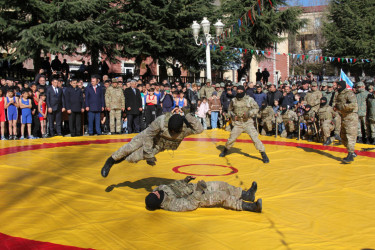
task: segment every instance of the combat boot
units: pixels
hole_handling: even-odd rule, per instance
[[[111,157],[113,156],[109,157],[105,163],[103,168],[101,170],[101,174],[103,177],[107,177],[110,171],[110,170],[115,163],[116,163],[114,159]]]
[[[323,145],[326,146],[330,145],[332,142],[330,136],[324,143]]]
[[[337,134],[335,134],[334,137],[335,139],[341,142],[341,137]]]
[[[285,138],[290,139],[294,138],[293,137],[293,134],[292,133],[288,133],[287,137]]]
[[[255,198],[255,194],[257,190],[257,183],[254,181],[252,184],[252,185],[250,189],[246,191],[242,191],[241,199],[247,201],[249,201],[254,202]]]
[[[225,157],[228,153],[228,149],[226,148],[225,147],[222,153],[220,153],[219,157]]]
[[[268,157],[267,156],[265,152],[261,152],[262,159],[263,163],[269,163],[270,162]]]
[[[262,209],[262,199],[258,199],[255,203],[242,202],[242,210],[247,211],[256,212],[261,213]]]
[[[354,161],[354,157],[358,156],[354,153],[349,152],[347,156],[348,157],[343,158],[343,162],[345,163],[349,163],[353,161]]]

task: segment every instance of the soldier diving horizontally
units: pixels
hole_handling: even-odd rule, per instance
[[[101,171],[101,174],[104,178],[108,176],[109,172],[113,165],[123,160],[134,163],[145,159],[148,165],[154,166],[156,161],[155,155],[165,150],[176,150],[184,138],[193,134],[199,134],[203,132],[203,127],[199,120],[190,114],[183,116],[178,113],[182,113],[181,109],[176,108],[173,113],[169,113],[159,116],[156,120],[151,123],[149,127],[134,137],[131,141],[120,148],[109,157],[105,163]]]

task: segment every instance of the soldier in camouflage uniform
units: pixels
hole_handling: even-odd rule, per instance
[[[371,93],[368,97],[367,103],[368,105],[368,118],[370,130],[371,131],[370,133],[372,141],[372,144],[375,145],[375,94],[373,93]]]
[[[335,138],[341,142],[340,134],[341,132],[341,117],[338,112],[338,111],[334,109],[335,113],[334,119],[333,120],[335,128],[334,130]],[[330,94],[332,95],[327,95],[327,100],[329,104],[331,107],[335,107],[338,94],[339,94],[337,90],[333,90],[334,85],[333,83],[330,85],[328,85],[328,93],[330,90]],[[336,85],[338,84],[336,83],[335,83]],[[330,97],[331,99],[328,98]]]
[[[230,136],[226,143],[225,147],[223,151],[220,155],[220,157],[224,157],[228,154],[228,150],[232,147],[237,138],[245,131],[251,138],[257,150],[261,153],[262,159],[264,163],[269,163],[269,160],[265,152],[265,148],[263,144],[259,139],[257,130],[254,126],[254,122],[253,118],[258,114],[259,108],[257,104],[254,99],[246,95],[245,94],[245,90],[243,86],[238,86],[237,91],[236,97],[231,100],[228,110],[228,114],[231,115],[233,128],[231,132]]]
[[[292,139],[294,134],[296,130],[296,126],[295,125],[298,120],[298,117],[296,113],[292,109],[288,109],[288,107],[285,103],[282,107],[281,105],[281,117],[283,122],[285,126],[285,130],[287,134],[287,136],[285,136],[289,139]],[[283,134],[280,136],[285,137]]]
[[[307,104],[305,107],[305,111],[303,115],[304,123],[306,124],[307,132],[307,140],[309,141],[313,141],[313,137],[318,134],[317,133],[315,121],[316,112],[312,109],[311,105]]]
[[[208,79],[205,86],[204,86],[199,90],[200,98],[206,97],[207,99],[212,97],[212,94],[215,90],[215,88],[211,86],[211,80]]]
[[[334,111],[332,107],[328,105],[328,102],[326,97],[322,97],[320,101],[320,107],[318,111],[318,118],[320,123],[320,127],[323,135],[323,145],[327,146],[331,144],[334,139],[330,136],[335,127],[333,121],[333,119],[336,113]]]
[[[333,83],[328,83],[327,86],[327,91],[324,92],[322,96],[322,97],[326,97],[327,99],[327,101],[328,105],[332,106],[333,100],[333,96],[335,92],[333,89]]]
[[[200,207],[221,207],[241,211],[262,212],[262,200],[258,199],[254,204],[249,202],[254,202],[257,189],[257,185],[255,181],[249,190],[245,191],[238,187],[235,187],[225,182],[217,181],[206,182],[202,180],[197,183],[188,183],[196,177],[188,176],[183,180],[179,180],[167,185],[161,185],[154,189],[145,199],[146,208],[150,210],[163,209],[169,211],[183,212],[186,211],[192,211]]]
[[[117,79],[113,79],[112,81],[112,85],[111,86],[107,88],[105,95],[105,102],[107,111],[109,111],[110,121],[110,133],[112,134],[116,132],[121,134],[122,122],[121,115],[121,111],[125,111],[125,99],[124,94],[122,89],[118,86]],[[115,127],[115,119],[116,121],[116,130]]]
[[[320,103],[320,100],[322,96],[322,93],[318,90],[318,86],[316,82],[313,82],[311,85],[311,89],[306,95],[304,99],[305,100],[307,104],[311,105],[311,109],[316,113],[318,111]]]
[[[335,108],[339,113],[341,117],[342,122],[341,127],[341,132],[340,136],[344,145],[348,150],[348,156],[342,160],[346,163],[349,163],[355,159],[356,155],[354,151],[357,135],[358,130],[353,128],[356,128],[358,124],[358,106],[356,97],[354,93],[346,88],[346,82],[341,80],[338,84],[338,91],[339,93],[336,100]]]
[[[107,176],[112,166],[116,163],[118,163],[123,160],[134,163],[145,159],[149,165],[154,166],[156,161],[155,155],[165,150],[176,150],[184,138],[193,134],[199,134],[203,132],[203,128],[201,122],[194,116],[188,113],[185,117],[179,114],[168,113],[160,116],[150,124],[150,126],[134,137],[131,141],[120,148],[108,158],[101,172],[103,177]],[[183,113],[177,108],[173,112]]]
[[[262,103],[262,106],[260,111],[258,115],[258,118],[261,119],[260,125],[262,126],[262,130],[261,134],[264,135],[271,136],[272,131],[273,127],[273,123],[275,122],[275,114],[272,107],[267,105],[267,103],[266,101]]]
[[[356,100],[357,98],[358,108],[358,135],[357,142],[360,143],[365,143],[366,141],[366,135],[368,139],[370,137],[369,132],[369,130],[367,118],[367,99],[369,95],[369,92],[365,90],[365,86],[363,82],[359,82],[356,87],[357,87]],[[362,134],[362,125],[364,129],[364,132],[363,130],[364,133],[362,137]]]

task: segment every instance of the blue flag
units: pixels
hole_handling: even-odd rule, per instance
[[[341,80],[346,82],[346,88],[351,90],[353,87],[353,83],[349,78],[344,72],[341,68],[340,78]]]

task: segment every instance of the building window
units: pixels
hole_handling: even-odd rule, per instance
[[[315,28],[320,28],[321,24],[321,18],[315,18],[315,20],[314,24]]]

